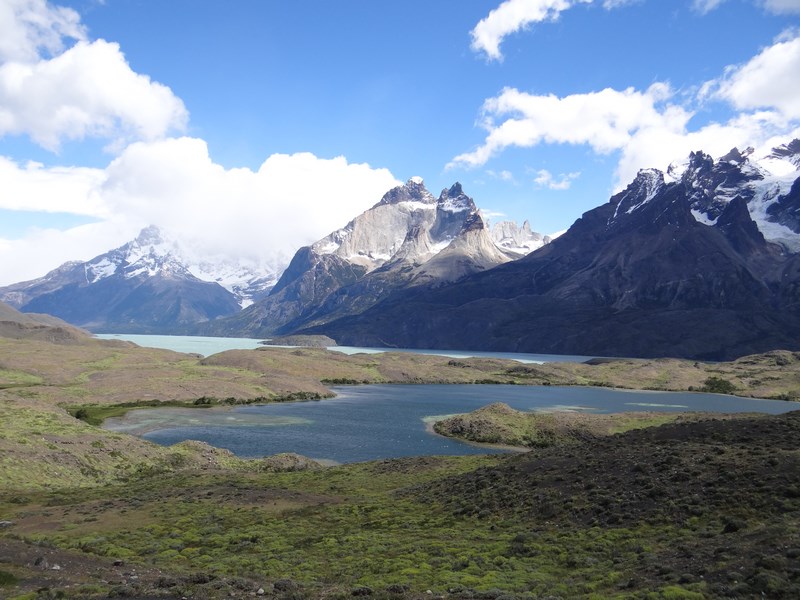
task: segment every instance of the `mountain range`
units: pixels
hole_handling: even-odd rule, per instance
[[[49,313],[78,326],[97,332],[160,333],[178,333],[196,322],[234,313],[265,294],[275,282],[275,273],[267,268],[255,268],[228,260],[194,259],[185,247],[165,236],[157,227],[146,227],[133,241],[85,262],[75,261],[65,263],[41,278],[0,288],[0,300],[25,312]]]
[[[154,227],[146,228],[135,240],[89,261],[67,263],[39,279],[0,288],[0,300],[26,312],[49,313],[92,331],[224,335],[263,337],[296,334],[325,334],[341,344],[390,347],[444,348],[616,356],[674,356],[722,360],[775,348],[800,349],[800,139],[757,157],[752,149],[734,150],[717,159],[699,151],[664,171],[644,168],[626,188],[580,218],[556,240],[532,231],[529,224],[499,223],[491,227],[458,182],[435,197],[417,176],[386,193],[374,206],[317,242],[298,250],[285,269],[200,257]]]
[[[203,256],[156,227],[146,227],[133,241],[85,262],[75,261],[64,264],[40,278],[0,288],[0,300],[22,311],[48,313],[95,332],[178,334],[182,333],[262,336],[322,322],[367,308],[397,287],[441,283],[518,258],[549,242],[549,237],[533,232],[528,223],[500,222],[490,230],[474,203],[457,183],[435,200],[418,177],[388,192],[377,204],[339,230],[298,251],[288,266],[262,265],[249,262]]]
[[[490,229],[474,202],[457,183],[435,198],[425,187],[422,179],[416,177],[386,193],[378,203],[335,232],[298,251],[268,296],[235,315],[202,324],[197,331],[212,335],[246,335],[265,336],[291,333],[301,328],[325,323],[345,316],[359,314],[397,291],[440,286],[519,258],[550,241],[549,237],[532,232],[527,221],[521,228],[511,222],[503,222]]]
[[[548,245],[520,259],[442,286],[399,290],[366,311],[299,331],[327,335],[345,345],[451,348],[619,356],[675,356],[708,359],[723,359],[775,348],[800,349],[800,141],[795,140],[756,160],[750,151],[735,150],[717,160],[701,152],[692,153],[685,163],[673,165],[664,173],[654,169],[642,170],[629,186],[602,205],[584,214],[568,231]]]

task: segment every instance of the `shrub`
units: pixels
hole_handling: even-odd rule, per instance
[[[736,391],[736,387],[729,381],[713,375],[705,380],[702,390],[710,393],[731,394]]]

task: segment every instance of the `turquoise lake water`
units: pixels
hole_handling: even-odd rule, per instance
[[[260,339],[215,337],[126,334],[95,334],[98,339],[116,339],[130,341],[142,346],[173,350],[178,352],[195,353],[205,356],[231,349],[255,349],[263,346]],[[449,350],[430,350],[371,348],[343,346],[336,346],[328,349],[348,354],[394,351],[446,356],[455,358],[482,357],[505,358],[527,363],[556,362],[582,362],[593,357],[587,356],[511,353]]]

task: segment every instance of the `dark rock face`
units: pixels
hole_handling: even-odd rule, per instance
[[[792,186],[790,192],[786,195],[781,197],[767,208],[767,214],[776,222],[788,228],[796,233],[800,233],[800,178]]]
[[[200,281],[195,278],[177,279],[161,276],[128,279],[120,278],[107,278],[91,286],[72,283],[47,294],[38,296],[23,306],[24,311],[52,314],[69,322],[96,332],[161,333],[179,333],[191,324],[236,312],[240,308],[231,294],[216,284]]]
[[[468,277],[451,285],[395,292],[365,312],[307,330],[332,336],[339,344],[495,350],[619,356],[677,356],[718,360],[776,348],[800,349],[800,258],[767,241],[748,211],[748,199],[755,201],[754,183],[765,176],[737,150],[716,163],[703,153],[693,154],[681,178],[666,184],[659,171],[643,170],[632,184],[605,204],[584,214],[563,236],[524,258]],[[699,222],[692,211],[702,212],[709,221]]]

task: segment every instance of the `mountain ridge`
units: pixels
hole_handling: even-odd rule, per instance
[[[237,314],[198,326],[198,333],[218,335],[283,335],[301,328],[365,310],[396,289],[430,285],[439,285],[518,258],[525,249],[549,242],[549,238],[532,232],[529,225],[501,224],[517,246],[511,249],[496,243],[488,226],[472,198],[465,194],[460,183],[444,188],[437,199],[426,189],[421,177],[413,177],[404,184],[391,189],[372,207],[329,235],[298,251],[268,296]]]
[[[631,184],[602,205],[583,214],[567,232],[544,247],[520,259],[441,287],[397,292],[365,312],[297,332],[328,335],[344,345],[449,348],[621,356],[676,356],[717,360],[775,348],[800,348],[800,298],[797,279],[800,257],[794,250],[800,235],[768,219],[767,208],[790,197],[799,175],[791,153],[783,153],[780,160],[791,163],[793,171],[769,172],[737,149],[716,162],[703,153],[692,153],[684,169],[666,175],[654,169],[642,170]]]

